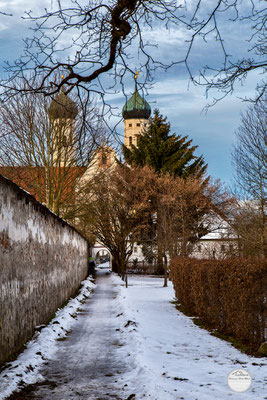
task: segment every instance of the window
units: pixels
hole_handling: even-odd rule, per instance
[[[101,155],[101,163],[102,165],[106,165],[107,163],[107,156],[106,152],[103,151]]]
[[[134,247],[134,253],[137,253],[138,252],[138,248],[136,247]]]
[[[129,123],[129,127],[132,127],[132,123]]]
[[[103,149],[100,153],[99,156],[99,163],[100,167],[104,167],[108,165],[110,162],[110,155],[108,150]]]
[[[68,140],[66,135],[63,135],[62,143],[63,147],[67,147],[68,145]]]
[[[137,123],[136,126],[139,127],[142,125],[139,123]]]
[[[132,136],[130,136],[129,139],[129,145],[132,145]]]
[[[225,245],[221,245],[221,251],[224,252],[225,252]]]
[[[201,245],[198,245],[198,252],[201,252]]]
[[[234,249],[233,246],[233,244],[229,244],[229,249],[230,253],[232,253]]]
[[[144,127],[148,126],[147,125],[147,123],[144,123]]]

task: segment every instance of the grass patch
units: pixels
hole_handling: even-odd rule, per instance
[[[262,356],[257,352],[258,348],[254,345],[245,341],[236,338],[230,335],[220,332],[212,327],[200,318],[196,316],[187,310],[179,301],[174,300],[170,302],[175,305],[176,309],[181,312],[185,315],[191,318],[195,325],[207,331],[212,335],[230,343],[234,347],[240,351],[248,355],[261,358]]]

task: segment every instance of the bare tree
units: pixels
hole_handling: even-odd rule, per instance
[[[267,141],[266,119],[267,115],[266,101],[262,100],[257,104],[249,107],[246,113],[242,114],[241,123],[236,133],[236,143],[232,155],[233,162],[235,169],[235,179],[239,193],[239,197],[244,200],[238,203],[235,218],[236,228],[244,242],[243,247],[255,249],[247,252],[266,256],[267,252],[266,211],[267,164],[267,153],[266,149]]]
[[[168,174],[159,174],[153,169],[146,166],[142,168],[130,168],[124,165],[119,164],[100,175],[95,175],[94,180],[84,188],[86,195],[82,212],[79,216],[79,225],[83,227],[85,233],[91,235],[108,248],[113,258],[113,270],[123,275],[126,270],[127,262],[133,251],[133,247],[135,242],[148,244],[148,238],[151,231],[151,225],[156,227],[149,243],[156,249],[157,257],[164,269],[165,275],[164,286],[167,286],[167,253],[169,258],[188,255],[194,244],[204,235],[219,227],[214,222],[214,215],[219,212],[223,216],[232,200],[219,183],[210,184],[205,180],[176,178]]]
[[[209,88],[215,87],[227,94],[232,91],[236,81],[245,79],[247,74],[255,70],[265,71],[267,65],[265,57],[265,40],[264,35],[266,20],[265,10],[261,1],[216,0],[210,4],[201,0],[192,5],[185,2],[155,0],[113,0],[109,2],[93,0],[85,4],[76,0],[66,7],[58,0],[54,10],[45,10],[42,16],[34,16],[28,11],[26,18],[35,24],[33,28],[34,33],[32,37],[25,39],[25,48],[23,56],[13,64],[8,64],[7,69],[11,75],[9,80],[2,81],[2,86],[8,93],[13,79],[19,76],[27,79],[30,71],[34,71],[34,79],[42,73],[42,80],[29,80],[27,90],[48,95],[58,93],[64,84],[67,91],[84,89],[97,92],[103,96],[107,89],[114,86],[117,80],[122,83],[128,76],[127,72],[134,73],[133,66],[130,61],[133,47],[139,54],[139,62],[143,67],[145,77],[144,82],[151,80],[153,71],[158,67],[166,69],[177,64],[185,64],[192,82],[203,84]],[[150,43],[145,39],[143,31],[144,25],[152,28],[161,24],[168,28],[172,26],[176,29],[185,28],[188,39],[185,44],[185,53],[179,58],[175,57],[168,65],[155,57]],[[226,41],[223,36],[221,25],[227,20],[239,23],[245,21],[251,30],[251,57],[244,56],[240,60],[230,56]],[[222,55],[222,62],[220,66],[208,66],[201,70],[200,81],[195,78],[191,63],[191,55],[198,39],[205,43],[214,39]],[[64,71],[64,77],[61,82],[55,82],[52,78],[56,71]],[[113,75],[106,86],[100,77],[108,72]],[[263,95],[266,84],[262,83],[259,88],[258,99]],[[173,49],[173,54],[179,53]]]
[[[87,196],[84,206],[83,212],[79,215],[79,224],[89,233],[95,237],[98,241],[106,246],[112,255],[113,263],[113,270],[124,277],[128,260],[133,251],[133,246],[140,236],[140,232],[146,226],[150,208],[149,195],[152,187],[149,185],[151,172],[148,168],[142,169],[131,169],[125,166],[117,165],[99,176],[95,175],[94,180],[85,189]]]
[[[240,200],[236,204],[236,206],[233,210],[232,228],[238,237],[238,249],[239,255],[242,254],[245,258],[246,256],[261,257],[259,258],[266,257],[267,252],[266,251],[267,234],[266,221],[266,209],[265,212],[265,216],[261,214],[258,204],[252,201],[240,201]]]
[[[229,206],[232,204],[233,199],[225,190],[219,181],[213,183],[195,178],[182,179],[184,178],[174,178],[167,175],[159,177],[158,181],[160,194],[158,198],[158,213],[159,221],[158,234],[164,250],[163,254],[167,251],[170,258],[188,256],[191,252],[195,243],[199,241],[201,237],[211,232],[220,228],[227,215]],[[165,285],[167,285],[167,270],[165,261]],[[218,218],[219,215],[224,218]]]
[[[262,100],[257,105],[248,107],[247,111],[241,115],[241,123],[235,135],[236,137],[236,143],[232,155],[233,164],[235,168],[235,180],[239,188],[249,197],[263,202],[265,197],[264,192],[266,187],[267,167],[267,155],[266,150],[267,130],[266,126],[267,112],[266,100]]]
[[[34,195],[40,201],[44,203],[55,213],[66,218],[74,218],[73,212],[80,180],[91,161],[93,152],[103,139],[103,129],[97,114],[97,109],[92,103],[85,116],[83,110],[79,110],[75,101],[61,92],[52,101],[41,94],[27,93],[19,93],[0,105],[0,122],[1,126],[0,145],[0,172]],[[19,82],[20,87],[24,88],[24,82]]]

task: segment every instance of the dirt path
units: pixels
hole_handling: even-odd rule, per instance
[[[118,288],[111,283],[109,273],[98,273],[96,281],[97,286],[93,297],[84,303],[73,330],[64,341],[58,341],[58,350],[53,360],[49,361],[40,372],[44,376],[44,381],[26,388],[22,392],[12,395],[8,400],[26,400],[30,399],[39,400],[62,400],[75,399],[92,400],[96,399],[101,400],[115,399],[120,400],[135,399],[135,395],[130,393],[124,382],[124,376],[131,368],[127,359],[120,337],[120,320],[119,315],[120,311],[114,300],[117,296]]]

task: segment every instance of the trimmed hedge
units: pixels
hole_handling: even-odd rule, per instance
[[[199,317],[210,327],[216,329],[221,333],[233,336],[254,345],[259,345],[266,340],[267,304],[267,267],[266,260],[233,258],[222,260],[201,260],[189,258],[177,258],[171,261],[171,275],[177,299],[187,311]]]

